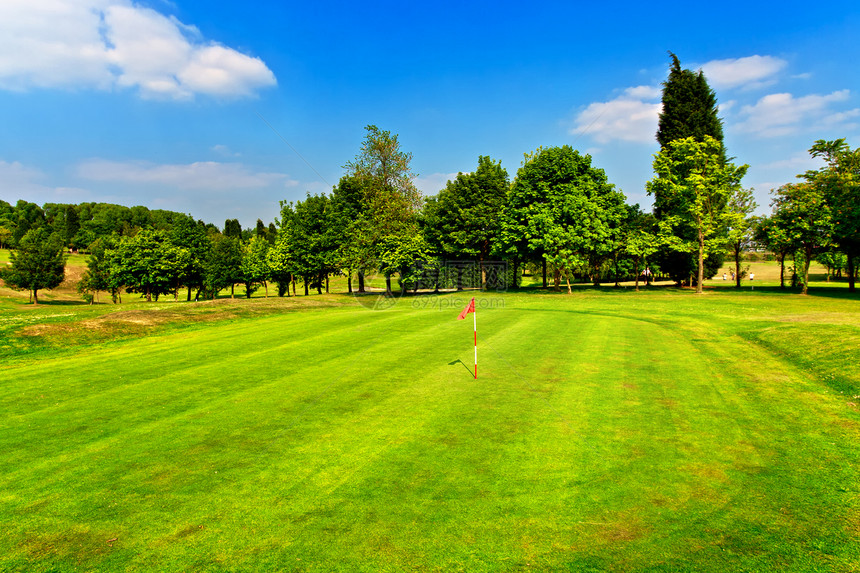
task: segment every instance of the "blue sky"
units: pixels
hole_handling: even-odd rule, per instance
[[[368,123],[398,134],[403,149],[412,152],[418,187],[427,195],[436,193],[456,172],[473,170],[480,154],[500,160],[513,178],[524,154],[538,147],[568,144],[586,153],[633,202],[651,206],[643,187],[650,178],[661,83],[666,77],[671,49],[686,68],[703,69],[718,98],[729,155],[751,166],[743,185],[755,188],[761,212],[768,211],[769,191],[815,165],[806,152],[814,140],[846,137],[852,147],[860,146],[859,6],[854,2],[590,3],[545,1],[535,6],[515,2],[433,3],[371,2],[366,3],[79,0],[3,0],[0,4],[0,199],[66,203],[100,201],[177,210],[219,225],[233,217],[251,227],[258,217],[268,224],[279,214],[278,202],[330,190],[358,150]]]

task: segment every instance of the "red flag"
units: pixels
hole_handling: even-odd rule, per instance
[[[475,312],[475,300],[473,297],[470,302],[465,309],[461,312],[457,318],[457,320],[461,320],[466,318],[467,314]]]

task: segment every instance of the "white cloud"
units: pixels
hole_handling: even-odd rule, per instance
[[[623,95],[611,101],[591,103],[575,117],[575,126],[570,130],[570,134],[588,135],[598,143],[603,144],[616,140],[638,143],[650,143],[654,141],[658,123],[658,119],[662,104],[644,101],[638,96],[647,95],[652,98],[660,95],[659,90],[646,92],[642,85],[638,88],[628,88]]]
[[[72,187],[53,187],[45,183],[47,176],[39,170],[28,167],[18,162],[7,162],[0,159],[0,179],[2,183],[3,199],[13,204],[20,199],[38,204],[51,203],[77,203],[92,200],[92,193],[88,190]]]
[[[45,177],[40,171],[25,166],[19,162],[8,162],[0,160],[0,178],[3,181],[4,193],[9,192],[13,194],[16,187],[34,185],[39,180]]]
[[[211,150],[223,156],[228,157],[240,157],[242,153],[234,152],[226,145],[221,144],[217,144],[212,146]]]
[[[824,161],[820,158],[813,157],[806,153],[796,153],[786,159],[782,159],[763,164],[758,166],[759,169],[768,170],[791,170],[798,173],[813,169],[818,169],[824,165]]]
[[[262,60],[203,39],[199,30],[153,10],[122,0],[3,0],[0,4],[0,89],[21,91],[33,88],[110,89],[115,88],[137,88],[143,98],[189,99],[199,94],[221,97],[252,96],[256,90],[276,84],[275,76]]]
[[[178,72],[177,76],[183,86],[196,92],[235,97],[240,96],[252,96],[255,89],[275,84],[275,79],[273,74],[260,59],[249,57],[233,50],[219,45],[211,45],[194,51],[188,64]]]
[[[654,99],[662,97],[662,88],[653,86],[646,86],[629,87],[624,90],[624,95],[632,99]]]
[[[727,89],[742,86],[748,88],[760,87],[773,82],[776,74],[786,67],[787,61],[770,56],[754,55],[747,57],[731,59],[713,60],[703,65],[702,69],[710,85],[716,88],[723,88]]]
[[[771,190],[776,189],[788,182],[792,182],[792,178],[790,178],[780,182],[776,181],[771,181],[755,183],[749,186],[757,191],[768,192]]]
[[[424,196],[436,195],[443,189],[444,189],[448,181],[452,181],[457,177],[457,173],[449,173],[447,174],[441,173],[428,174],[430,175],[416,177],[414,183]]]
[[[77,176],[92,181],[148,185],[162,185],[184,190],[229,191],[267,188],[276,184],[287,186],[295,185],[284,173],[255,172],[238,163],[198,162],[187,164],[154,164],[136,161],[117,162],[99,159],[94,159],[80,164],[77,169]]]
[[[758,100],[755,104],[743,106],[739,113],[743,121],[735,127],[738,131],[751,133],[761,137],[774,137],[791,135],[804,130],[816,130],[838,126],[844,129],[852,129],[858,125],[848,120],[860,116],[860,108],[839,112],[831,111],[830,106],[835,103],[847,101],[849,97],[849,90],[839,90],[827,95],[816,94],[795,98],[791,93],[780,93],[767,95]]]
[[[725,113],[731,110],[737,104],[737,100],[729,100],[729,101],[718,103],[718,110],[719,114]]]
[[[20,163],[0,160],[0,179],[2,183],[2,199],[13,204],[20,199],[41,205],[45,203],[107,202],[130,206],[142,204],[152,208],[160,208],[189,213],[206,221],[218,223],[228,218],[239,218],[244,225],[252,225],[258,216],[268,221],[278,216],[280,199],[302,199],[304,194],[296,195],[296,189],[313,191],[319,186],[312,182],[305,185],[282,174],[257,172],[239,164],[195,163],[184,165],[158,165],[139,162],[111,162],[103,160],[93,160],[80,165],[68,175],[60,175],[61,180],[71,176],[86,179],[88,188],[55,185],[54,176]]]

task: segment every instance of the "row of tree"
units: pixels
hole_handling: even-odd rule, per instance
[[[0,248],[16,248],[27,231],[43,228],[50,234],[56,234],[66,248],[73,252],[84,251],[97,240],[115,236],[127,236],[135,234],[141,229],[154,229],[169,232],[174,226],[186,224],[191,215],[167,210],[151,210],[143,205],[130,207],[107,203],[93,203],[67,204],[47,203],[42,206],[22,200],[13,205],[0,199]],[[267,227],[258,219],[256,229],[243,229],[237,219],[228,219],[223,226],[223,234],[248,240],[256,234],[276,234],[276,228],[272,222]],[[196,221],[205,228],[207,233],[213,234],[221,232],[215,224]]]
[[[775,253],[781,263],[781,285],[785,280],[785,260],[790,255],[803,265],[800,274],[803,292],[807,292],[810,261],[818,258],[829,268],[845,268],[850,291],[854,293],[860,247],[860,148],[852,150],[842,138],[834,141],[817,140],[810,150],[811,156],[825,159],[825,166],[818,170],[811,170],[799,176],[800,182],[783,185],[773,192],[772,214],[758,221],[755,227],[755,238]]]
[[[860,150],[851,150],[843,140],[816,142],[810,153],[826,160],[824,168],[803,174],[800,181],[774,191],[773,214],[763,219],[751,216],[756,207],[752,192],[740,184],[748,166],[736,166],[727,157],[715,96],[701,71],[684,70],[675,54],[663,90],[663,105],[657,137],[662,149],[654,156],[654,177],[646,186],[654,201],[653,214],[629,204],[588,157],[568,146],[541,148],[525,156],[513,182],[499,162],[482,155],[474,172],[460,173],[436,195],[423,199],[415,187],[410,154],[401,149],[396,135],[369,125],[359,152],[330,194],[309,195],[302,201],[281,204],[280,218],[267,227],[259,219],[255,230],[242,230],[236,219],[225,222],[224,231],[177,213],[102,205],[44,206],[41,225],[37,209],[21,202],[11,211],[0,205],[0,224],[16,215],[10,240],[20,248],[4,278],[9,285],[25,285],[17,261],[35,242],[72,247],[91,237],[89,270],[81,284],[83,291],[138,292],[149,300],[184,288],[206,298],[242,282],[248,294],[274,280],[280,295],[295,293],[297,280],[320,292],[333,274],[346,274],[349,291],[355,276],[361,293],[368,273],[382,273],[389,293],[396,275],[402,288],[451,286],[446,267],[455,268],[454,284],[462,286],[462,263],[475,262],[481,286],[488,286],[490,260],[504,260],[511,269],[503,279],[515,286],[524,266],[552,276],[555,289],[578,278],[593,281],[637,277],[645,268],[702,289],[704,279],[714,275],[728,254],[734,258],[737,282],[740,287],[742,253],[758,243],[772,250],[784,265],[787,257],[794,259],[806,293],[809,261],[823,255],[835,267],[838,251],[846,259],[849,287],[853,292],[858,246]]]

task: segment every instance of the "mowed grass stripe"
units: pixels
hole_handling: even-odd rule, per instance
[[[235,378],[232,374],[232,369],[225,370],[223,364],[209,365],[208,368],[220,369],[222,373],[227,372],[222,377],[227,379],[233,384],[239,384],[241,389],[242,378]],[[388,321],[399,316],[393,313],[380,314],[378,313],[362,313],[362,318],[366,318],[371,321],[379,322],[381,318]],[[320,370],[320,365],[318,361],[309,363],[311,364],[306,369],[315,370],[320,373],[319,379],[325,380],[325,377],[334,371],[330,368],[324,371]],[[349,341],[343,340],[342,334],[332,330],[328,336],[341,338],[335,346],[342,349],[349,349]],[[172,374],[159,376],[157,380],[162,381],[172,378],[184,379],[185,373],[181,372],[176,372]],[[311,345],[309,346],[311,353],[319,353],[322,348]],[[361,334],[359,342],[366,345],[368,340],[366,334]],[[141,408],[141,404],[134,402],[134,408],[128,409],[132,412]],[[226,383],[215,378],[211,378],[206,382],[219,383]],[[160,358],[162,365],[168,356],[162,352]],[[385,328],[381,334],[388,336],[392,329]],[[227,360],[232,363],[236,363],[236,356],[230,356]],[[307,386],[307,381],[303,380],[302,375],[296,378]],[[280,375],[286,378],[292,377],[294,373],[290,373]],[[355,367],[356,363],[350,359],[349,367]],[[162,339],[162,343],[155,345],[163,350],[164,342]],[[307,345],[304,339],[299,339],[301,345]],[[269,378],[271,378],[272,369],[265,369],[269,374]],[[253,341],[249,342],[251,348],[258,348],[253,345]],[[259,350],[255,350],[253,353],[259,357]],[[145,384],[151,384],[151,380],[147,380]],[[268,380],[267,384],[271,385],[274,383]],[[313,329],[314,325],[310,324],[309,328]],[[225,353],[217,353],[223,357]],[[409,328],[402,331],[414,330]],[[75,412],[79,415],[83,412]],[[251,327],[256,328],[257,324]],[[313,380],[313,376],[308,377]],[[401,320],[404,317],[400,315]],[[373,343],[379,343],[377,340]],[[188,390],[194,390],[193,387]]]
[[[815,459],[819,451],[833,448],[838,431],[818,437],[814,428],[823,420],[837,421],[837,403],[826,399],[827,409],[820,408],[822,389],[794,368],[760,352],[754,362],[736,360],[750,352],[748,342],[740,339],[705,332],[697,322],[673,328],[671,340],[657,339],[648,353],[647,368],[637,376],[639,390],[649,389],[649,399],[638,401],[619,418],[605,421],[607,426],[647,437],[636,446],[642,451],[639,462],[606,471],[616,487],[606,487],[608,492],[649,492],[649,483],[657,486],[639,506],[625,499],[626,512],[638,513],[640,529],[656,517],[643,531],[661,532],[659,543],[650,535],[640,535],[634,555],[648,554],[654,547],[689,554],[690,547],[709,547],[710,553],[701,560],[718,559],[720,549],[695,529],[708,527],[714,535],[725,535],[727,545],[740,542],[753,553],[775,542],[763,534],[775,521],[791,528],[794,543],[826,537],[832,522],[821,518],[812,506],[826,506],[826,493],[818,499],[796,500],[809,512],[798,525],[788,526],[786,519],[776,519],[784,508],[785,496],[761,496],[762,491],[778,491],[778,485],[759,479],[758,474],[793,468],[803,483],[857,482],[857,465],[840,467],[829,477],[801,462],[804,457]],[[849,555],[856,555],[856,547],[841,530],[829,541]],[[789,448],[774,450],[774,441],[791,443]],[[599,499],[602,508],[614,507],[611,499]],[[754,557],[746,566],[763,567]],[[685,516],[683,520],[673,520],[673,514]],[[810,559],[805,567],[822,562]],[[589,546],[601,550],[600,542]],[[614,566],[624,567],[613,557]],[[672,531],[669,541],[662,537]],[[654,472],[642,474],[652,466]],[[843,441],[837,449],[845,450]]]
[[[386,360],[385,358],[385,354],[391,354],[389,353],[381,353],[381,355],[375,358],[381,359],[381,370],[384,375],[387,370],[389,374],[391,373],[387,369],[391,367],[395,367],[398,362],[402,362],[402,358],[398,358]],[[431,322],[435,322],[438,321],[438,315],[434,315],[433,313],[425,313],[425,316],[431,319]],[[195,440],[189,440],[187,435],[180,441],[187,442],[192,442]],[[403,330],[411,330],[414,332],[422,332],[422,328],[417,330],[411,328]],[[426,389],[421,394],[428,395],[433,395],[433,393],[427,394]],[[83,468],[81,473],[85,474],[88,468]],[[425,408],[425,411],[432,411],[432,408],[429,409]],[[86,490],[86,486],[80,489]],[[458,374],[458,376],[462,378],[462,375]],[[468,336],[468,330],[467,332],[467,338]],[[317,448],[311,448],[315,450]],[[447,362],[446,365],[447,368]]]
[[[322,371],[321,355],[332,361],[341,356],[354,357],[356,350],[368,345],[385,343],[383,339],[369,339],[355,326],[355,317],[321,314],[318,321],[301,320],[301,328],[310,327],[310,335],[284,338],[270,336],[273,328],[285,333],[297,328],[295,316],[249,322],[242,327],[234,325],[203,331],[203,335],[195,338],[194,357],[199,363],[190,362],[184,344],[187,334],[166,336],[127,345],[133,348],[143,344],[150,355],[138,354],[131,360],[120,359],[124,350],[116,349],[108,356],[100,356],[95,367],[84,359],[63,360],[63,368],[93,373],[86,383],[76,383],[63,397],[51,396],[62,401],[36,411],[6,418],[3,430],[10,448],[18,447],[22,454],[38,458],[58,445],[68,451],[77,443],[93,445],[93,441],[126,429],[142,430],[147,422],[159,422],[210,405],[218,400],[235,399],[240,392],[279,384],[281,380],[291,378],[304,381],[298,391],[307,394],[315,391],[314,385],[307,382],[300,372],[308,369]],[[38,379],[39,366],[34,366],[35,374],[10,380],[24,392],[31,394],[40,390],[30,388]],[[401,314],[360,313],[369,321],[388,323],[406,318]],[[325,384],[325,377],[309,376],[309,380]],[[19,465],[21,460],[10,457],[8,461]],[[353,367],[356,363],[350,359],[345,366]],[[20,439],[16,442],[16,428]]]
[[[7,378],[26,381],[27,387],[35,391],[43,391],[59,387],[67,395],[78,393],[97,393],[114,387],[124,370],[140,374],[132,369],[144,357],[144,367],[150,369],[141,380],[123,380],[124,384],[147,383],[154,378],[151,359],[156,352],[164,354],[172,368],[205,368],[212,358],[217,366],[223,366],[222,360],[233,357],[252,356],[257,352],[298,345],[316,338],[330,336],[339,324],[348,324],[353,327],[351,314],[356,310],[324,312],[297,314],[293,313],[257,319],[250,318],[236,323],[222,323],[214,325],[204,325],[192,330],[170,335],[152,336],[146,338],[110,345],[105,349],[95,349],[84,351],[72,359],[43,360],[31,365],[12,366],[3,373]],[[39,402],[21,404],[20,400],[30,396],[20,394],[15,387],[5,386],[0,389],[0,406],[7,408],[11,406],[38,406]],[[267,340],[271,324],[295,325],[293,333],[288,327],[274,340]],[[301,324],[312,321],[319,328],[303,329]],[[248,321],[256,321],[260,328],[249,330]],[[55,375],[49,377],[43,376],[47,368]],[[89,367],[81,372],[81,364]],[[291,332],[290,336],[284,336],[284,332]]]
[[[821,384],[772,355],[758,355],[755,364],[738,361],[750,343],[688,318],[667,318],[668,327],[619,316],[613,305],[587,297],[509,299],[507,308],[479,312],[480,379],[471,380],[471,321],[454,321],[455,314],[400,306],[382,313],[363,312],[329,321],[308,313],[302,322],[245,320],[224,327],[231,339],[245,336],[256,348],[217,354],[219,335],[201,336],[213,362],[200,372],[220,389],[169,414],[123,420],[126,427],[107,438],[79,444],[70,457],[60,443],[0,487],[0,519],[8,534],[0,549],[10,567],[145,570],[516,570],[530,567],[575,569],[634,570],[650,565],[669,570],[707,570],[839,568],[858,560],[851,525],[859,504],[847,484],[857,483],[858,456],[847,449],[860,435]],[[186,362],[180,371],[162,373],[144,385],[148,392],[182,397],[180,377],[195,372]],[[163,337],[137,358],[139,373],[179,351],[178,338]],[[280,371],[273,361],[280,339],[305,330],[315,335],[306,345],[286,344],[297,359]],[[131,411],[142,398],[129,388],[113,397]],[[235,370],[262,367],[268,378],[235,379]],[[99,395],[82,393],[80,405],[95,405]],[[207,380],[196,380],[188,394],[202,394]],[[317,335],[324,324],[332,336]],[[107,549],[105,539],[121,539]]]

